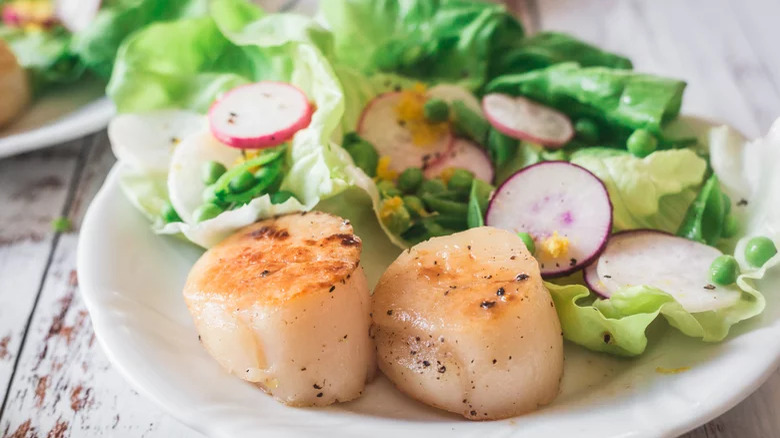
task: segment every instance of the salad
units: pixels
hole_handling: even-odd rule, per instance
[[[69,85],[83,79],[107,80],[111,75],[117,50],[126,37],[135,31],[157,22],[206,13],[208,1],[204,0],[178,0],[162,2],[151,0],[2,0],[0,4],[3,19],[0,23],[0,53],[14,59],[14,69],[0,70],[0,77],[7,81],[14,79],[18,69],[24,72],[24,80],[14,82],[14,86],[3,94],[12,97],[3,106],[13,107],[8,117],[0,117],[0,125],[7,123],[22,110],[30,100],[63,86]]]
[[[462,0],[379,2],[364,0],[323,1],[316,18],[287,14],[269,14],[242,0],[212,0],[207,8],[141,29],[123,40],[107,90],[121,114],[112,121],[108,134],[122,166],[122,189],[161,234],[177,235],[208,249],[237,231],[259,220],[314,209],[319,202],[357,186],[371,197],[377,220],[392,241],[405,249],[434,238],[488,225],[516,233],[536,260],[556,308],[564,338],[592,350],[622,356],[639,356],[647,346],[646,328],[660,315],[683,334],[710,342],[725,339],[732,325],[760,314],[766,303],[754,283],[778,262],[778,182],[768,164],[777,159],[780,128],[776,126],[767,138],[745,144],[728,126],[702,132],[680,114],[686,82],[635,71],[630,60],[555,31],[526,36],[523,26],[500,5]]]

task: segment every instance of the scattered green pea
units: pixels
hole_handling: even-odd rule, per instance
[[[209,203],[205,203],[196,209],[193,214],[196,222],[199,223],[213,218],[221,214],[224,210],[216,204]]]
[[[424,105],[423,110],[424,115],[427,120],[433,123],[438,123],[446,121],[449,119],[449,106],[444,100],[433,98],[427,101]]]
[[[255,178],[253,174],[246,169],[235,176],[229,183],[229,189],[234,193],[240,193],[245,191],[251,188],[255,183]]]
[[[382,180],[377,183],[377,188],[383,198],[391,198],[397,196],[401,196],[401,192],[395,185],[392,181]]]
[[[409,229],[412,225],[411,217],[409,212],[403,205],[399,205],[386,213],[382,215],[382,221],[392,234],[400,235]]]
[[[226,167],[222,164],[218,162],[214,161],[210,161],[203,164],[201,169],[202,179],[205,184],[210,185],[214,183],[227,171]]]
[[[722,238],[729,238],[733,237],[738,234],[740,225],[738,219],[733,215],[727,216],[723,227],[722,234]]]
[[[181,222],[181,219],[176,211],[170,202],[165,202],[161,209],[160,214],[161,218],[165,224],[169,223]]]
[[[270,199],[272,204],[281,204],[294,197],[294,193],[284,190],[280,190],[270,195]]]
[[[60,233],[64,233],[70,231],[72,227],[72,222],[66,217],[58,217],[53,219],[51,223],[52,229],[56,232]]]
[[[516,234],[521,238],[521,239],[530,253],[533,254],[535,253],[535,244],[533,239],[529,233],[525,232],[520,232]]]
[[[712,282],[716,284],[726,286],[734,283],[736,280],[739,273],[739,267],[735,257],[728,255],[721,255],[713,261],[710,267],[710,274]]]
[[[599,128],[593,120],[586,118],[581,118],[575,122],[574,128],[577,137],[586,143],[593,144],[598,142],[600,137]]]
[[[345,143],[344,147],[350,155],[357,166],[372,178],[376,176],[376,171],[379,160],[379,156],[376,150],[372,144],[356,136],[356,140],[353,140],[349,143]]]
[[[637,157],[643,158],[649,155],[655,151],[657,147],[657,140],[655,136],[645,129],[638,129],[631,134],[627,141],[627,147],[628,151]]]
[[[453,117],[453,124],[456,131],[475,141],[479,144],[483,145],[487,143],[489,131],[491,127],[490,123],[481,115],[473,111],[462,101],[459,100],[452,103]]]
[[[447,185],[448,189],[452,190],[459,193],[467,193],[469,192],[474,178],[474,174],[468,170],[462,169],[454,169],[448,181]]]
[[[745,249],[745,258],[749,264],[755,267],[760,267],[762,266],[777,253],[777,248],[772,240],[763,236],[755,237],[749,240]]]
[[[425,216],[427,213],[424,205],[422,201],[419,197],[411,195],[407,195],[402,198],[404,205],[409,212],[411,217],[415,219]]]
[[[421,184],[417,192],[418,197],[424,194],[435,194],[443,192],[447,190],[447,189],[443,181],[437,178],[433,178],[435,179],[426,180]]]
[[[421,169],[412,167],[405,170],[399,175],[397,185],[400,190],[405,193],[413,193],[417,191],[424,179],[423,173]]]

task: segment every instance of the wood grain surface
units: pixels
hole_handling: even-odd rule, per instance
[[[0,160],[0,397],[0,438],[131,437],[200,437],[135,392],[110,365],[96,342],[87,313],[79,295],[75,264],[79,225],[87,207],[114,161],[104,132],[43,151]],[[729,122],[751,137],[764,133],[780,112],[780,25],[780,0],[536,0],[508,0],[506,4],[520,15],[530,31],[551,29],[567,31],[600,46],[630,56],[637,69],[679,77],[689,82],[683,112]],[[775,372],[757,392],[725,414],[684,436],[691,438],[780,437],[780,373]],[[64,215],[74,224],[70,232],[54,232],[50,221]]]

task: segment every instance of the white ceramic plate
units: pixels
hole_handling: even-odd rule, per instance
[[[719,344],[707,344],[682,336],[662,322],[650,327],[650,345],[644,355],[632,361],[596,354],[567,343],[562,392],[553,404],[526,416],[495,422],[470,422],[410,400],[381,377],[369,385],[362,399],[322,409],[289,408],[276,402],[260,390],[222,371],[201,347],[180,293],[188,271],[201,252],[198,248],[174,238],[153,235],[146,220],[124,198],[117,183],[121,168],[114,169],[90,208],[82,228],[78,264],[81,289],[91,315],[97,337],[112,362],[136,388],[186,424],[211,436],[236,438],[264,436],[283,437],[331,436],[348,437],[427,437],[441,435],[456,437],[539,437],[564,436],[608,438],[615,437],[676,436],[723,413],[751,393],[773,372],[780,356],[780,301],[778,297],[780,277],[776,274],[762,283],[768,300],[765,314],[735,327],[730,338]],[[365,198],[350,192],[357,215],[348,215],[364,241],[363,265],[372,284],[398,252],[380,232]],[[662,371],[690,366],[687,371],[671,374]]]
[[[69,141],[103,129],[114,114],[114,107],[104,95],[105,84],[95,81],[84,81],[52,91],[34,102],[17,121],[0,131],[0,158]]]

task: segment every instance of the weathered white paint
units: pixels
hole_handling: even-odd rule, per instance
[[[0,415],[0,437],[201,437],[172,419],[135,391],[112,368],[94,340],[93,333],[78,292],[77,279],[73,277],[78,227],[86,206],[102,182],[112,162],[104,134],[63,147],[0,161],[0,340],[9,335],[6,356],[0,341],[0,394],[5,395],[17,356],[19,363],[10,386],[6,408]],[[780,3],[764,0],[737,2],[729,0],[646,0],[506,0],[511,9],[521,14],[528,28],[566,30],[598,45],[630,56],[638,69],[681,77],[689,82],[684,111],[728,121],[752,136],[766,130],[773,119],[780,114],[780,59],[775,48],[780,35],[777,19],[780,14]],[[686,438],[723,438],[780,436],[780,373],[776,373],[754,395],[724,415],[689,434]],[[50,220],[64,213],[74,220],[75,231],[58,236],[51,231]],[[25,344],[21,344],[27,321],[32,317]]]

